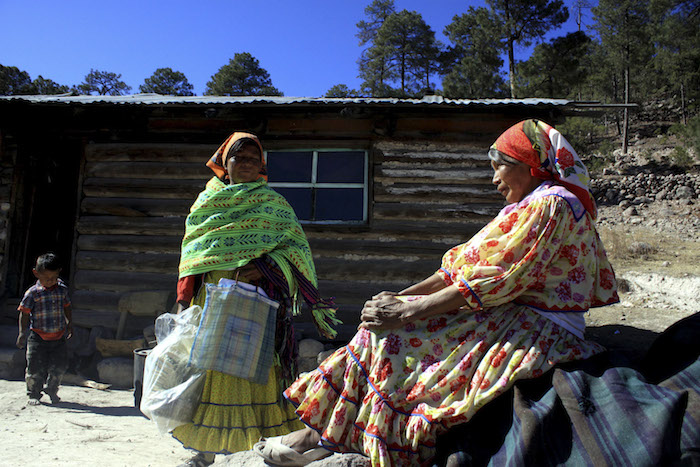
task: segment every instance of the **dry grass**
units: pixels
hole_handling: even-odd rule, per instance
[[[599,233],[604,244],[609,258],[616,271],[621,272],[625,271],[654,272],[678,277],[689,274],[700,276],[700,243],[695,239],[682,240],[675,236],[660,233],[652,229],[641,227],[617,226],[612,228],[604,227],[599,227]]]

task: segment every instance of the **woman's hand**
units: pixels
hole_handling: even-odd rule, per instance
[[[392,292],[382,292],[366,302],[362,310],[360,328],[365,328],[370,330],[393,329],[401,327],[410,321],[409,304],[400,301],[394,297],[396,294]]]
[[[184,301],[178,301],[177,305],[177,309],[176,313],[179,314],[181,314],[185,309],[189,307],[189,303]]]
[[[393,293],[379,294],[366,302],[361,313],[361,323],[359,327],[373,330],[398,328],[416,320],[423,319],[459,309],[468,304],[456,285],[452,285],[416,300],[405,302],[398,300]]]
[[[398,292],[384,291],[381,292],[377,294],[372,297],[373,300],[378,299],[385,297],[393,297],[400,294]]]

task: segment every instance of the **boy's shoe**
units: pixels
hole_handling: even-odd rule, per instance
[[[184,463],[179,465],[178,467],[206,467],[214,463],[215,455],[216,454],[199,452]]]
[[[27,405],[31,406],[35,406],[40,405],[40,401],[39,398],[35,397],[30,397],[28,400]]]

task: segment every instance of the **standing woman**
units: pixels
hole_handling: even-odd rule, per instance
[[[299,312],[302,300],[308,304],[320,334],[330,338],[336,334],[331,325],[337,322],[332,304],[319,298],[314,264],[307,240],[293,210],[286,200],[267,185],[264,155],[259,139],[251,133],[236,132],[229,136],[207,163],[216,175],[210,180],[193,205],[187,218],[182,245],[177,292],[179,312],[192,303],[204,307],[206,296],[205,282],[217,284],[220,278],[235,279],[261,287],[270,298],[280,303],[275,336],[275,361],[266,384],[259,384],[212,370],[207,371],[202,397],[192,422],[174,429],[173,436],[187,448],[198,452],[183,465],[198,467],[212,464],[216,453],[226,454],[250,449],[260,437],[281,435],[303,427],[292,407],[282,396],[282,391],[296,376],[297,349],[291,317]]]

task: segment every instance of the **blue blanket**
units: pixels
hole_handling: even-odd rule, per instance
[[[452,430],[438,440],[438,454],[433,465],[456,465],[471,466],[482,465],[505,466],[591,465],[640,466],[669,465],[680,462],[684,465],[700,465],[700,320],[700,314],[678,323],[660,336],[641,365],[620,366],[614,355],[607,354],[556,368],[541,378],[519,382],[508,392],[482,409],[469,423]]]

